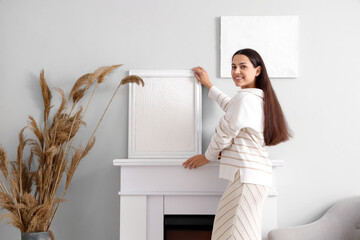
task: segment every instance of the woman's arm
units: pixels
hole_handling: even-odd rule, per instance
[[[208,96],[212,99],[216,101],[222,109],[223,109],[226,113],[228,104],[231,98],[227,96],[227,95],[217,88],[212,84],[206,71],[201,67],[196,67],[191,70],[195,73],[194,74],[195,78],[203,85],[209,89],[209,93]]]
[[[231,98],[229,97],[224,93],[220,90],[214,86],[213,85],[209,91],[208,96],[219,104],[219,106],[224,110],[222,111],[227,112],[229,101],[230,103]]]
[[[235,99],[235,102],[229,106],[228,110],[225,115],[221,118],[219,123],[216,128],[216,132],[211,139],[210,143],[205,153],[206,159],[213,161],[217,160],[220,152],[231,145],[233,141],[232,141],[239,133],[241,129],[248,126],[253,114],[253,109],[251,100],[245,97],[241,99]]]
[[[224,149],[228,147],[232,144],[232,139],[236,137],[238,134],[240,130],[237,126],[227,119],[225,114],[221,119],[217,127],[216,128],[216,132],[212,137],[209,145],[205,153],[205,157],[210,161],[214,161],[218,159],[219,153]]]

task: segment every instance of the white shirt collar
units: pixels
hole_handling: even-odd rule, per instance
[[[264,98],[264,94],[262,89],[256,88],[249,88],[241,89],[241,87],[238,91],[239,93],[244,92],[249,92],[258,96],[259,97]]]

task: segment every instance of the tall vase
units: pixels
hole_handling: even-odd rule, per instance
[[[21,240],[51,240],[51,238],[49,233],[48,231],[46,232],[39,232],[29,233],[21,232]]]

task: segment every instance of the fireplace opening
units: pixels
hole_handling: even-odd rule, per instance
[[[164,240],[211,240],[211,236],[213,225],[215,215],[164,215]]]

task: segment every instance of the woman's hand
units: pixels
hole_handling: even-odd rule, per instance
[[[200,155],[196,155],[188,159],[188,160],[183,163],[184,168],[188,168],[189,167],[190,169],[199,167],[206,164],[210,162],[211,161],[207,160],[204,154],[198,154]]]
[[[194,73],[194,75],[199,82],[203,85],[209,89],[214,85],[210,82],[210,80],[208,74],[202,67],[199,66],[192,69],[192,70]]]

